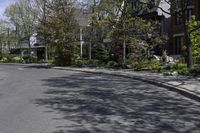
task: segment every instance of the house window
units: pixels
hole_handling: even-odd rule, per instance
[[[182,19],[181,16],[177,13],[176,13],[175,17],[176,23],[175,21],[176,25],[180,25],[182,23]]]
[[[177,54],[177,55],[181,54],[183,42],[183,36],[179,36],[175,37],[175,54]]]
[[[177,8],[180,8],[182,3],[180,2],[183,0],[177,0],[176,3]]]
[[[193,9],[187,9],[185,12],[185,16],[187,21],[189,21],[191,18],[193,14]],[[182,15],[181,17],[177,12],[175,16],[175,19],[176,23],[175,21],[176,25],[179,25],[183,23],[182,19]]]
[[[193,0],[189,0],[188,2],[188,6],[193,6],[194,5],[194,1]]]
[[[139,4],[139,0],[134,0],[136,1],[132,1],[132,9],[134,9],[134,10],[138,8]]]
[[[189,21],[191,18],[193,14],[193,10],[192,9],[188,9],[184,12],[186,12],[185,15],[186,15],[186,19]]]

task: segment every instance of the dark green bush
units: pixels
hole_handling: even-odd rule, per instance
[[[3,57],[3,55],[0,51],[0,61]]]
[[[118,68],[119,67],[119,63],[115,61],[109,61],[106,66],[106,67],[111,68]]]
[[[179,63],[177,63],[173,65],[172,69],[177,70],[182,70],[187,68],[187,65],[185,64]]]
[[[68,66],[72,64],[72,60],[71,55],[70,53],[63,53],[65,52],[61,53],[55,58],[55,61],[56,65],[61,66]]]
[[[81,60],[76,60],[74,65],[78,67],[82,67],[83,65],[83,61]]]
[[[30,63],[29,56],[30,55],[25,55],[24,54],[23,59],[25,63]]]
[[[200,75],[200,67],[196,67],[189,70],[190,75],[191,74],[195,76],[198,75]]]
[[[190,73],[188,69],[189,68],[185,68],[177,70],[178,72],[178,74],[183,75],[190,75]]]
[[[95,59],[90,59],[92,60],[83,60],[82,64],[84,65],[82,66],[91,67],[95,67],[100,66],[100,61]]]

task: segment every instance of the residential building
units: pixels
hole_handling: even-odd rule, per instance
[[[171,40],[170,53],[174,55],[181,55],[183,54],[184,44],[185,40],[184,42],[184,34],[183,23],[181,19],[178,15],[174,15],[173,17],[172,15],[171,24],[172,22],[171,31]],[[186,13],[187,20],[189,20],[193,14],[194,15],[199,19],[200,19],[200,0],[191,0],[190,3],[187,8]]]

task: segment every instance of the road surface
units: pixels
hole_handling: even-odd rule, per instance
[[[0,65],[0,133],[200,133],[200,103],[194,101],[174,92],[168,91],[167,89],[159,87],[146,83],[132,79],[113,76],[91,74],[79,72],[29,67],[18,66]]]

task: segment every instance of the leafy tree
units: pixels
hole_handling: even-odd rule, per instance
[[[6,42],[6,44],[8,48],[9,52],[11,49],[11,42],[13,42],[17,40],[17,39],[16,35],[14,31],[14,27],[7,21],[3,20],[0,20],[0,32],[1,30],[0,37],[1,45]],[[3,48],[3,46],[0,47]]]
[[[32,59],[31,54],[31,45],[30,38],[33,34],[35,31],[35,27],[37,23],[38,10],[36,10],[35,5],[33,0],[18,0],[13,4],[12,4],[6,9],[5,13],[8,18],[9,18],[11,23],[13,23],[14,26],[16,26],[16,30],[20,39],[22,38],[26,38],[28,42],[29,50],[29,61],[31,62]]]
[[[199,57],[200,55],[200,30],[196,30],[192,31],[193,29],[197,29],[197,27],[200,27],[200,21],[197,20],[195,16],[193,16],[189,23],[190,35],[192,47],[193,57]]]
[[[128,0],[110,0],[101,3],[96,7],[96,11],[93,15],[92,18],[96,18],[94,19],[90,19],[92,20],[91,24],[96,26],[94,27],[101,27],[102,34],[101,38],[109,38],[112,40],[112,44],[115,52],[116,56],[123,58],[124,62],[125,62],[127,54],[127,45],[130,49],[132,46],[132,50],[128,51],[134,53],[138,53],[138,50],[143,47],[141,47],[140,45],[145,44],[139,42],[145,42],[146,48],[142,49],[144,50],[151,51],[155,46],[156,45],[163,43],[163,41],[160,36],[157,29],[157,25],[156,21],[146,20],[143,19],[139,17],[137,17],[139,10],[140,12],[142,8],[147,8],[145,4],[141,4],[137,9],[133,9],[130,3],[132,1]],[[121,52],[121,49],[123,49],[123,52]]]

